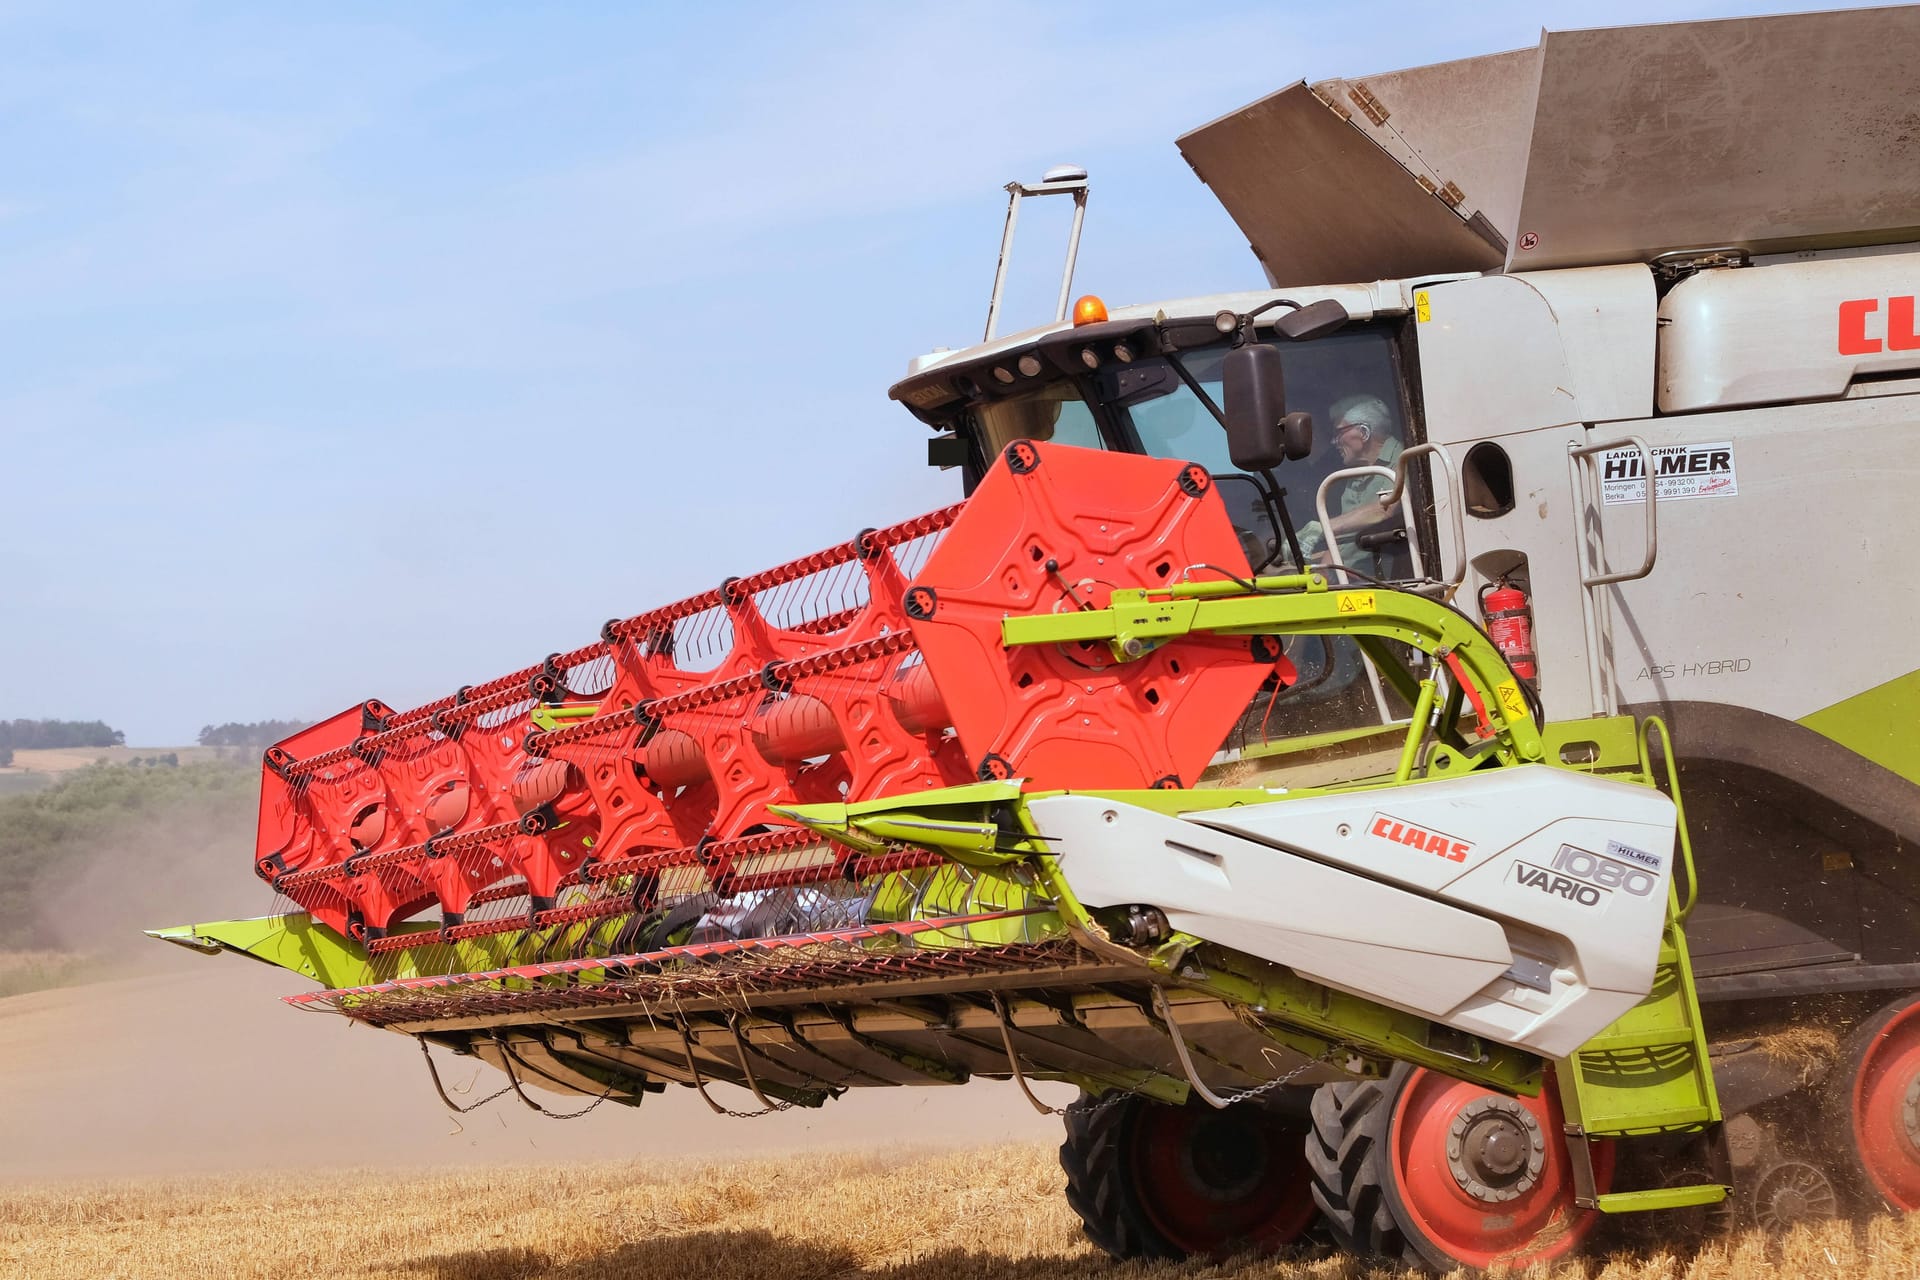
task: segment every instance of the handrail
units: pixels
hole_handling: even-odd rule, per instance
[[[1333,482],[1365,476],[1377,476],[1392,480],[1396,478],[1395,469],[1382,465],[1370,464],[1342,469],[1331,473],[1324,478],[1315,495],[1315,513],[1324,535],[1330,523],[1330,516],[1326,503],[1326,495]],[[1332,559],[1332,567],[1342,569],[1347,568],[1338,546],[1338,538],[1327,534],[1328,540],[1328,551]],[[1409,536],[1409,550],[1414,558],[1416,576],[1425,577],[1423,560],[1416,540]],[[1410,498],[1402,502],[1403,517],[1411,523],[1413,515]]]
[[[1464,578],[1467,560],[1462,513],[1462,484],[1451,454],[1438,444],[1424,443],[1402,450],[1392,468],[1376,464],[1339,470],[1324,478],[1315,495],[1316,512],[1334,569],[1346,570],[1338,538],[1330,532],[1330,519],[1325,496],[1335,481],[1365,475],[1381,475],[1395,481],[1392,489],[1378,498],[1383,511],[1396,503],[1400,505],[1416,576],[1426,580],[1426,570],[1415,531],[1416,517],[1406,483],[1408,461],[1432,452],[1446,465],[1454,528],[1456,569],[1451,579],[1445,581],[1441,600],[1450,602]],[[1371,659],[1361,655],[1375,703],[1383,725],[1397,723],[1386,700],[1380,679]]]
[[[1467,545],[1465,536],[1463,511],[1464,505],[1463,484],[1459,467],[1450,452],[1438,443],[1426,442],[1404,449],[1396,460],[1396,476],[1394,489],[1382,498],[1383,505],[1402,500],[1406,489],[1409,462],[1415,458],[1428,454],[1436,456],[1443,463],[1448,485],[1450,508],[1457,562],[1452,576],[1443,580],[1447,588],[1443,601],[1450,600],[1464,580],[1467,566]]]
[[[1687,875],[1688,885],[1685,895],[1676,894],[1676,921],[1684,925],[1695,905],[1698,895],[1698,880],[1681,792],[1677,761],[1669,731],[1664,721],[1658,717],[1650,716],[1642,720],[1637,731],[1641,770],[1652,782],[1650,735],[1656,729],[1660,739],[1670,795],[1676,810],[1678,843]]]
[[[1583,578],[1583,586],[1591,588],[1644,578],[1650,574],[1656,562],[1658,549],[1658,531],[1656,506],[1657,476],[1651,448],[1643,437],[1635,435],[1583,446],[1569,445],[1569,456],[1578,459],[1631,445],[1641,452],[1646,487],[1645,504],[1645,551],[1642,564],[1637,570],[1613,572],[1607,571],[1604,538],[1601,543],[1600,568],[1604,571],[1596,576]]]
[[[1392,468],[1378,464],[1335,471],[1323,479],[1315,495],[1315,511],[1324,533],[1328,530],[1330,519],[1326,503],[1327,492],[1335,481],[1366,475],[1382,475],[1395,481],[1392,489],[1378,497],[1382,510],[1399,503],[1409,527],[1409,545],[1413,552],[1416,572],[1424,577],[1426,571],[1413,534],[1414,513],[1407,490],[1408,466],[1413,459],[1430,454],[1437,456],[1444,465],[1449,492],[1456,565],[1451,576],[1440,580],[1447,589],[1442,599],[1451,599],[1464,579],[1467,559],[1462,508],[1462,485],[1458,467],[1449,451],[1439,444],[1428,442],[1408,447],[1398,455]],[[1328,535],[1328,546],[1334,567],[1345,568],[1336,537]],[[1441,570],[1446,558],[1443,554]]]
[[[1315,495],[1316,513],[1331,561],[1330,568],[1342,572],[1342,581],[1351,581],[1339,544],[1339,538],[1330,532],[1330,519],[1326,503],[1326,495],[1333,481],[1375,474],[1390,479],[1397,478],[1394,469],[1379,465],[1367,465],[1339,470],[1324,478]],[[1371,660],[1363,652],[1361,659],[1378,714],[1382,724],[1398,724],[1388,703],[1380,677]],[[1417,538],[1413,536],[1414,515],[1410,497],[1402,500],[1402,518],[1408,532],[1408,544],[1416,576],[1425,579],[1425,569]]]
[[[1587,502],[1592,494],[1590,457],[1611,450],[1633,447],[1640,452],[1645,486],[1645,549],[1641,565],[1634,571],[1610,571],[1603,516],[1594,517],[1592,534],[1594,567],[1599,571],[1589,576],[1582,552],[1583,622],[1586,632],[1590,694],[1595,710],[1604,714],[1614,714],[1618,704],[1617,684],[1613,672],[1610,610],[1599,588],[1646,577],[1655,565],[1658,553],[1657,478],[1652,450],[1643,437],[1636,435],[1583,445],[1568,441],[1571,482],[1581,503]],[[1602,512],[1605,504],[1603,474],[1599,499]]]

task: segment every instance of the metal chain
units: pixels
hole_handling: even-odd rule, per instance
[[[447,1108],[456,1114],[467,1114],[478,1109],[509,1092],[514,1087],[510,1084],[478,1101],[463,1107],[453,1102],[443,1086],[436,1065],[431,1057],[426,1040],[422,1038],[418,1040],[429,1069],[431,1079],[436,1091]]]
[[[751,1119],[792,1109],[798,1104],[792,1100],[769,1100],[752,1077],[750,1067],[746,1067],[745,1048],[741,1048],[743,1070],[752,1091],[764,1107],[758,1111],[740,1111],[729,1108],[715,1101],[707,1091],[706,1084],[697,1064],[685,1022],[679,1024],[686,1064],[694,1086],[702,1099],[714,1113],[728,1118]],[[738,1043],[740,1037],[736,1026],[730,1017],[729,1022]]]
[[[1082,1106],[1083,1100],[1078,1100],[1063,1107],[1055,1107],[1041,1101],[1031,1090],[1020,1067],[1011,1039],[1006,1011],[997,993],[989,993],[989,997],[999,1017],[1003,1045],[1008,1056],[1013,1078],[1031,1105],[1041,1114],[1064,1117],[1071,1109]],[[1319,1057],[1305,1060],[1284,1075],[1230,1095],[1219,1095],[1218,1107],[1223,1109],[1254,1098],[1289,1084],[1300,1075],[1313,1068],[1330,1064],[1342,1048],[1332,1044]],[[1111,1090],[1084,1110],[1093,1116],[1131,1097],[1146,1096],[1137,1087]],[[1162,1071],[1159,1077],[1174,1083],[1183,1083]],[[1185,1060],[1184,1046],[1180,1046]]]
[[[564,1120],[580,1118],[590,1113],[610,1097],[615,1090],[615,1085],[609,1084],[603,1092],[586,1106],[573,1112],[558,1112],[550,1110],[524,1092],[513,1069],[515,1055],[509,1043],[496,1032],[495,1039],[501,1050],[502,1063],[507,1075],[510,1089],[530,1109],[551,1119]]]
[[[1289,1084],[1300,1075],[1313,1068],[1330,1064],[1340,1048],[1335,1046],[1316,1058],[1306,1060],[1284,1075],[1236,1093],[1224,1096],[1227,1106],[1235,1105]]]
[[[742,1111],[729,1108],[713,1100],[706,1090],[704,1080],[695,1084],[696,1090],[714,1113],[723,1117],[739,1119],[755,1119],[791,1109],[798,1104],[787,1100],[776,1100],[763,1109],[752,1111]]]
[[[1337,1045],[1319,1057],[1302,1062],[1286,1074],[1236,1093],[1224,1096],[1225,1105],[1230,1107],[1288,1085],[1300,1075],[1313,1068],[1330,1064],[1339,1051]],[[1110,1092],[1085,1109],[1088,1115],[1095,1115],[1131,1097],[1146,1096],[1136,1089],[1118,1089]],[[1063,1116],[1075,1106],[1080,1105],[1077,1101],[1064,1108],[1046,1108],[1047,1113]],[[1162,1078],[1179,1083],[1174,1077],[1161,1073]]]

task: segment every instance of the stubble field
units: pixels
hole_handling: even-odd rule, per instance
[[[313,1276],[461,1280],[821,1280],[836,1276],[884,1280],[1192,1277],[1348,1280],[1402,1275],[1324,1252],[1281,1261],[1242,1260],[1181,1266],[1113,1266],[1084,1243],[1059,1191],[1060,1179],[1050,1147],[1026,1143],[958,1152],[862,1155],[815,1153],[703,1165],[681,1157],[649,1165],[629,1162],[440,1173],[348,1172],[50,1184],[14,1188],[0,1206],[0,1272],[41,1280],[99,1280],[103,1277],[221,1278]],[[1537,1273],[1558,1280],[1721,1280],[1759,1276],[1826,1276],[1892,1280],[1920,1272],[1920,1220],[1879,1219],[1858,1227],[1835,1223],[1769,1238],[1754,1231],[1688,1253],[1622,1254],[1567,1263]]]

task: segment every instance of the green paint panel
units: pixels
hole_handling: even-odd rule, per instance
[[[364,985],[378,980],[362,948],[304,914],[208,923],[146,931],[150,936],[209,954],[231,950],[303,975],[329,988]],[[437,930],[436,924],[400,925],[396,933]]]
[[[1596,1198],[1596,1205],[1603,1213],[1617,1213],[1675,1209],[1721,1203],[1727,1199],[1730,1188],[1717,1184],[1702,1184],[1603,1194]]]
[[[1798,722],[1913,782],[1920,782],[1920,671],[1916,671],[1865,691],[1802,719]]]

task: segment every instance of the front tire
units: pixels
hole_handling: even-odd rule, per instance
[[[1537,1098],[1512,1098],[1435,1072],[1400,1064],[1383,1080],[1322,1086],[1312,1101],[1313,1132],[1307,1151],[1315,1198],[1338,1244],[1352,1252],[1437,1271],[1550,1262],[1572,1253],[1596,1227],[1602,1215],[1575,1205],[1570,1153],[1562,1136],[1562,1117],[1551,1079]],[[1612,1148],[1602,1145],[1594,1148],[1595,1180],[1600,1189],[1610,1185]]]
[[[1114,1258],[1176,1260],[1194,1256],[1219,1257],[1248,1252],[1271,1253],[1299,1241],[1317,1219],[1304,1152],[1305,1120],[1271,1103],[1243,1102],[1219,1111],[1198,1102],[1179,1107],[1132,1095],[1109,1101],[1084,1096],[1065,1112],[1066,1138],[1059,1151],[1068,1198],[1091,1242]],[[1303,1103],[1307,1090],[1286,1090]]]

